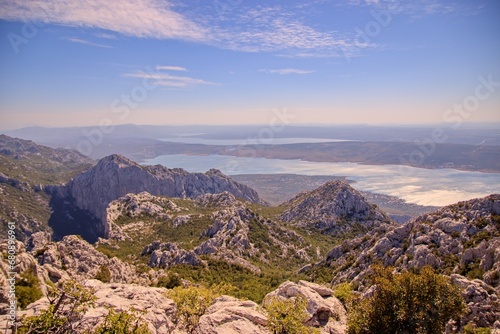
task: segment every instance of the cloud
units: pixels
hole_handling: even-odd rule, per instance
[[[365,6],[377,8],[381,10],[388,9],[395,14],[401,14],[408,15],[413,18],[420,18],[431,15],[449,14],[472,15],[477,15],[482,9],[482,5],[474,2],[468,3],[460,3],[448,1],[432,0],[417,0],[405,2],[403,1],[393,1],[395,2],[376,0],[349,0],[344,4],[354,6]]]
[[[156,70],[177,71],[186,71],[186,68],[178,66],[155,66]]]
[[[316,72],[314,71],[309,70],[305,70],[290,68],[286,68],[282,69],[263,69],[258,71],[272,74],[288,75],[289,74],[310,74]]]
[[[92,46],[103,48],[113,48],[113,47],[108,45],[96,43],[85,40],[78,38],[64,38],[64,40],[66,40],[70,42],[82,44]]]
[[[319,52],[337,55],[342,54],[342,49],[349,48],[351,44],[348,39],[335,32],[318,30],[304,23],[300,16],[300,12],[292,12],[281,6],[265,7],[260,6],[252,8],[240,6],[239,11],[235,11],[231,17],[226,19],[226,23],[230,26],[232,30],[216,28],[214,32],[215,39],[220,47],[241,51],[254,52],[273,52],[282,50]]]
[[[118,2],[103,0],[25,0],[21,1],[13,0],[3,0],[0,15],[0,19],[15,21],[31,21],[66,25],[80,27],[98,28],[112,31],[126,35],[142,38],[175,39],[206,41],[208,35],[206,30],[172,9],[167,2],[160,0],[125,0]]]
[[[200,79],[190,77],[186,76],[179,76],[166,73],[158,72],[158,71],[162,66],[156,66],[157,72],[151,72],[139,71],[123,74],[124,77],[147,79],[153,80],[155,85],[164,87],[179,88],[186,88],[194,86],[203,85],[216,85],[216,83],[211,82]]]
[[[245,2],[224,6],[223,10],[212,4],[204,6],[190,6],[180,1],[168,0],[124,0],[119,3],[107,0],[1,0],[0,19],[15,21],[31,21],[79,27],[100,29],[104,31],[94,35],[100,38],[115,38],[110,32],[140,38],[171,39],[192,41],[225,49],[248,52],[269,52],[296,58],[357,57],[367,50],[381,48],[376,44],[360,45],[353,30],[339,31],[328,30],[316,24],[312,25],[308,23],[308,12],[301,9],[301,5],[282,4],[273,6],[265,5],[249,5]],[[396,2],[377,0],[346,0],[337,6],[364,6],[376,9],[398,6],[397,12],[416,18],[427,15],[462,13],[472,9],[473,5],[459,4],[434,0],[417,0],[410,2]],[[313,7],[324,1],[309,2],[307,7]]]

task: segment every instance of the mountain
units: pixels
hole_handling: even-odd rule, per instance
[[[482,327],[493,327],[494,323],[499,320],[500,308],[499,300],[500,280],[500,193],[444,207],[435,212],[422,215],[400,226],[382,225],[359,237],[346,241],[330,250],[324,259],[313,268],[309,267],[304,271],[313,276],[315,271],[327,270],[332,278],[332,285],[347,281],[360,286],[360,290],[368,289],[371,285],[367,278],[370,272],[370,264],[381,263],[385,266],[393,266],[398,271],[419,269],[425,265],[433,267],[440,273],[451,276],[452,280],[462,288],[470,311],[464,320],[471,321]]]
[[[75,281],[90,289],[95,289],[96,304],[82,317],[93,326],[107,315],[107,307],[122,310],[134,307],[148,312],[142,316],[152,333],[186,333],[176,320],[178,306],[167,294],[174,285],[199,289],[223,282],[232,284],[231,295],[214,299],[198,320],[197,333],[271,333],[267,326],[270,317],[258,304],[265,306],[276,299],[292,302],[300,295],[305,296],[308,318],[302,323],[320,329],[322,333],[346,334],[346,309],[334,296],[334,285],[347,282],[354,288],[353,295],[368,297],[377,289],[370,277],[372,264],[379,263],[393,267],[395,272],[416,271],[428,264],[459,287],[468,307],[457,330],[467,324],[500,330],[500,194],[455,204],[417,217],[403,224],[397,224],[345,181],[330,181],[311,191],[304,192],[282,205],[272,207],[263,202],[255,191],[232,180],[217,170],[195,173],[158,166],[142,166],[120,155],[112,155],[95,162],[73,151],[49,149],[31,142],[2,137],[0,195],[3,229],[10,221],[16,225],[16,253],[16,286],[24,306],[33,301],[21,314],[32,314],[49,306],[47,286],[67,280]],[[8,312],[9,270],[8,255],[0,258],[0,312]],[[3,240],[0,245],[3,250],[8,249],[9,241]]]
[[[33,233],[39,231],[49,231],[48,221],[51,214],[50,201],[50,196],[42,190],[49,185],[65,183],[73,176],[93,166],[96,162],[74,150],[56,149],[36,144],[34,142],[0,135],[0,230],[5,236],[7,222],[16,222],[16,234],[20,240],[26,240]]]
[[[77,208],[79,211],[75,220],[91,220],[90,224],[81,223],[77,221],[75,225],[84,237],[94,240],[98,237],[107,237],[110,231],[110,227],[107,221],[106,209],[111,202],[130,193],[136,194],[145,191],[153,195],[183,198],[195,198],[202,194],[228,192],[244,200],[260,204],[265,204],[254,190],[244,185],[235,182],[218,170],[212,169],[205,173],[190,173],[182,169],[170,169],[160,165],[152,166],[142,166],[120,155],[111,155],[100,160],[95,166],[71,179],[66,185],[51,189],[56,198],[53,202],[57,207],[58,211],[63,212]],[[53,223],[57,228],[56,233],[67,228],[62,220],[67,215],[59,216],[53,219]],[[64,234],[71,233],[65,229]],[[70,203],[69,207],[64,203]]]
[[[370,203],[356,190],[351,187],[346,181],[340,180],[335,180],[326,183],[320,187],[312,191],[302,193],[284,204],[285,210],[280,217],[281,220],[292,225],[311,230],[312,229],[324,234],[339,236],[344,233],[358,230],[362,232],[385,223],[391,223],[388,216],[374,205]]]

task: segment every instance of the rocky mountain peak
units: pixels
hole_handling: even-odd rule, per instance
[[[326,232],[331,232],[342,224],[349,222],[360,223],[366,226],[378,225],[382,222],[388,222],[390,221],[386,214],[370,203],[356,190],[349,185],[346,181],[338,180],[326,182],[323,186],[308,192],[303,192],[285,204],[287,208],[280,217],[283,221],[310,228],[322,229]]]
[[[117,154],[113,154],[103,158],[98,162],[98,166],[103,167],[107,165],[109,169],[112,166],[116,166],[120,168],[134,166],[138,166],[138,164],[121,155]]]
[[[196,198],[201,195],[227,192],[240,199],[256,203],[263,204],[256,191],[244,185],[237,183],[219,171],[212,170],[206,173],[190,173],[182,169],[170,169],[163,166],[142,166],[120,155],[112,155],[102,159],[92,168],[76,176],[60,191],[58,195],[68,197],[75,203],[77,207],[89,213],[100,222],[95,226],[90,228],[94,229],[94,237],[108,237],[110,229],[110,225],[107,220],[106,209],[111,202],[128,194],[135,194],[146,192],[154,196],[164,196],[178,198]]]

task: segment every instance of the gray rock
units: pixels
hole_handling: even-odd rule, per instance
[[[239,198],[256,203],[263,203],[256,192],[247,186],[235,182],[220,172],[212,170],[204,174],[200,173],[189,173],[181,169],[169,169],[160,165],[152,166],[142,166],[122,156],[116,155],[111,155],[100,160],[96,166],[85,172],[78,175],[68,182],[66,186],[57,190],[56,194],[60,197],[72,197],[79,208],[88,211],[91,215],[99,220],[100,224],[95,232],[99,237],[107,237],[110,230],[106,209],[111,202],[130,193],[137,194],[145,191],[154,196],[161,196],[187,198],[195,198],[203,194],[228,192]]]
[[[251,301],[244,301],[228,296],[222,296],[215,301],[214,305],[211,306],[201,318],[196,333],[201,334],[217,334],[221,333],[228,334],[268,334],[272,333],[266,327],[267,318],[260,310],[258,305]]]
[[[266,295],[264,299],[264,304],[275,297],[285,299],[295,298],[300,295],[306,298],[307,302],[307,311],[311,317],[306,321],[306,325],[321,328],[322,333],[330,333],[341,334],[345,333],[347,324],[347,316],[345,308],[339,300],[334,296],[331,290],[314,283],[301,281],[297,284],[292,282],[287,281],[279,286],[276,290]]]

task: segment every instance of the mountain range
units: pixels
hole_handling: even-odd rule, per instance
[[[372,264],[380,263],[398,272],[417,270],[427,265],[446,276],[460,288],[469,309],[455,330],[461,330],[468,324],[500,332],[500,195],[496,194],[452,205],[416,217],[403,224],[397,223],[344,180],[330,181],[313,190],[304,192],[275,207],[262,200],[256,191],[215,170],[204,173],[189,173],[182,169],[140,165],[122,156],[114,154],[95,161],[73,150],[48,148],[32,142],[0,135],[0,194],[2,235],[7,235],[7,223],[14,222],[16,227],[19,280],[24,272],[33,270],[39,281],[42,296],[19,314],[31,314],[48,306],[47,286],[70,278],[98,291],[96,304],[90,313],[103,316],[106,306],[119,308],[126,304],[149,310],[144,317],[152,333],[184,333],[174,320],[176,307],[159,286],[165,277],[178,276],[184,285],[199,284],[207,286],[224,281],[234,285],[233,297],[222,296],[200,317],[197,333],[270,333],[265,325],[268,317],[257,305],[273,296],[291,298],[300,294],[308,299],[308,325],[316,327],[324,333],[346,333],[346,309],[333,294],[332,287],[348,281],[360,295],[369,295],[375,286],[368,278]],[[0,282],[4,287],[0,300],[0,310],[7,313],[8,263],[2,256]],[[102,279],[102,267],[107,267],[109,278]],[[5,241],[1,250],[8,249]]]

